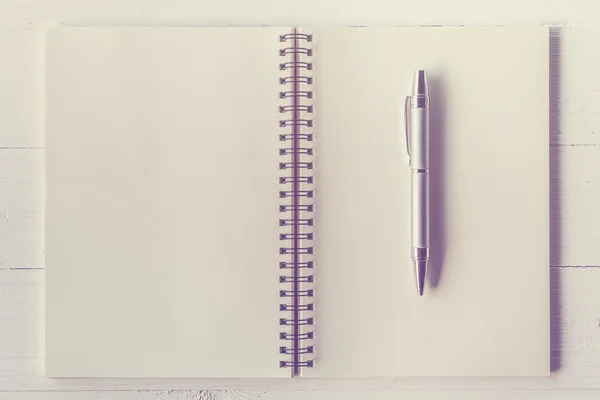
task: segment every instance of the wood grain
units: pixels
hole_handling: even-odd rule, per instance
[[[600,266],[600,253],[597,248],[600,241],[600,214],[599,210],[600,198],[600,146],[553,146],[551,150],[550,181],[551,193],[550,209],[551,227],[551,265],[556,266]]]
[[[43,33],[38,30],[6,30],[0,30],[0,150],[11,149],[36,149],[43,146],[43,120],[42,116],[43,104],[43,39]]]
[[[336,398],[347,400],[377,399],[382,400],[446,400],[451,399],[474,400],[484,399],[489,400],[504,400],[508,399],[517,400],[596,400],[599,392],[586,390],[574,391],[555,391],[537,390],[511,391],[501,390],[495,391],[473,390],[448,391],[442,390],[426,390],[381,390],[376,392],[376,396],[370,392],[345,390],[335,391],[209,391],[202,390],[178,391],[118,391],[106,392],[102,391],[50,392],[22,392],[0,393],[0,400],[156,400],[301,400],[325,400]]]
[[[600,29],[593,27],[559,28],[556,33],[560,36],[559,57],[554,58],[559,62],[560,80],[560,90],[555,99],[559,107],[560,119],[560,128],[552,142],[572,146],[578,146],[587,145],[600,146],[600,103],[598,99],[600,95],[600,76],[597,72],[599,68],[600,60],[597,56],[600,45]]]
[[[43,267],[43,239],[44,213],[43,160],[44,154],[43,149],[2,149],[0,153],[0,269],[10,269],[39,268]]]
[[[0,16],[9,23],[39,21],[64,21],[85,24],[156,24],[243,25],[253,24],[282,25],[353,25],[478,24],[483,25],[494,24],[539,23],[550,24],[590,24],[598,20],[598,8],[596,0],[503,0],[485,4],[477,0],[459,0],[406,1],[383,0],[335,2],[324,2],[320,0],[257,0],[253,1],[235,0],[231,1],[207,0],[200,2],[195,0],[159,1],[149,3],[144,0],[111,0],[100,2],[89,8],[85,3],[71,0],[38,1],[4,0],[0,5]]]

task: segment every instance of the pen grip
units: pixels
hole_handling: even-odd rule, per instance
[[[429,248],[429,172],[416,172],[414,169],[411,174],[411,248]]]

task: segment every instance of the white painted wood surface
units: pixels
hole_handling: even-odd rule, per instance
[[[594,0],[456,0],[400,1],[386,0],[358,1],[284,0],[177,0],[148,2],[144,0],[108,0],[93,3],[74,0],[3,0],[0,7],[0,399],[30,400],[81,399],[131,400],[250,399],[457,399],[599,399],[600,393],[600,3]],[[549,378],[488,379],[255,380],[143,380],[75,379],[50,380],[43,377],[44,281],[43,258],[43,168],[44,156],[42,86],[43,37],[38,29],[62,23],[101,25],[371,25],[461,24],[474,25],[540,24],[558,26],[561,30],[553,32],[551,78],[551,181],[552,373]]]

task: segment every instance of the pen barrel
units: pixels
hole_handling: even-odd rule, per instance
[[[411,108],[410,113],[410,131],[411,169],[411,248],[429,248],[429,216],[430,190],[429,167],[429,108]]]
[[[429,248],[429,173],[422,173],[413,171],[411,175],[411,248]]]

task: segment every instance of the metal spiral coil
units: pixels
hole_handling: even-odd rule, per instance
[[[280,362],[281,368],[291,368],[293,377],[299,375],[302,368],[314,367],[314,360],[307,358],[314,352],[312,327],[315,322],[311,314],[314,309],[313,297],[314,237],[312,230],[314,223],[313,185],[315,180],[311,173],[313,166],[313,116],[314,109],[312,104],[313,64],[310,60],[314,52],[311,48],[312,36],[294,31],[279,37],[280,42],[284,44],[278,54],[285,59],[279,65],[279,69],[284,75],[278,80],[282,87],[278,97],[284,104],[279,105],[279,111],[282,115],[278,125],[284,131],[279,134],[279,140],[282,145],[279,150],[280,161],[279,168],[283,175],[279,179],[279,184],[283,186],[279,192],[280,202],[279,211],[282,215],[279,219],[280,232],[279,239],[282,243],[279,249],[281,259],[279,266],[281,273],[279,281],[284,287],[278,294],[283,301],[278,309],[284,314],[279,321],[280,326],[287,329],[280,333],[280,339],[288,341],[279,348],[279,353],[288,357]]]

